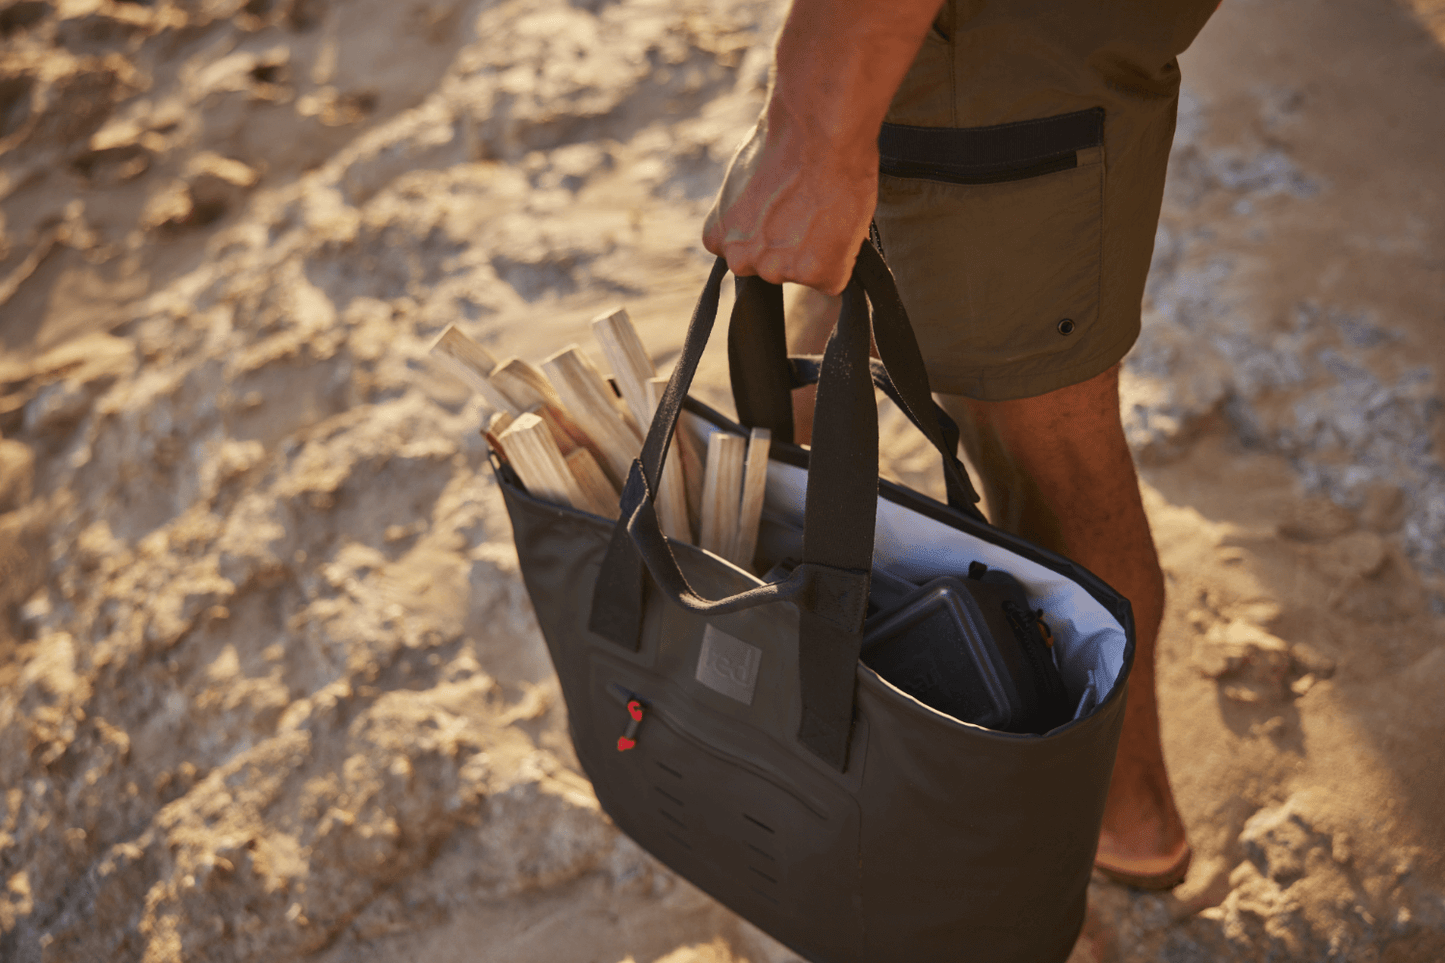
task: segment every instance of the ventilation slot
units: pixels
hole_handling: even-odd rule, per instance
[[[770,834],[775,834],[775,830],[771,827],[754,817],[746,813],[742,813],[743,818]]]
[[[688,828],[681,818],[665,809],[659,808],[658,812],[665,818],[680,828],[685,829]]]
[[[673,777],[679,780],[683,778],[682,773],[662,762],[659,761],[655,763],[659,768]]]

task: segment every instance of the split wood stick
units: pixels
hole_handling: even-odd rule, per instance
[[[483,432],[484,436],[492,450],[504,461],[506,461],[506,455],[500,440],[501,434],[511,425],[514,420],[512,416],[506,412],[498,411],[491,416]]]
[[[600,450],[603,456],[601,463],[615,485],[622,487],[642,446],[642,439],[638,431],[627,423],[615,402],[615,394],[597,370],[576,345],[571,345],[544,361],[541,367],[561,397],[566,410]]]
[[[625,309],[618,308],[599,316],[591,321],[593,332],[612,371],[622,396],[641,433],[645,434],[652,418],[652,408],[647,401],[646,382],[658,373]]]
[[[692,534],[686,498],[686,485],[679,448],[675,436],[666,454],[655,504],[663,532],[669,537],[680,541],[692,542]],[[666,379],[649,378],[643,385],[648,408],[648,420],[649,424],[659,402]]]
[[[454,326],[449,326],[432,346],[429,352],[445,361],[450,370],[480,394],[489,406],[498,411],[506,412],[514,417],[526,410],[526,405],[518,406],[492,385],[488,378],[496,366],[496,360],[486,349]]]
[[[738,525],[730,558],[741,567],[751,569],[755,552],[766,487],[771,436],[768,429],[755,427],[751,431],[747,452],[739,511]]]
[[[579,447],[564,458],[568,467],[586,498],[586,510],[615,521],[620,516],[619,495],[605,475],[595,459],[587,449]]]
[[[699,546],[726,559],[732,548],[738,524],[744,458],[747,445],[747,439],[718,430],[709,437],[702,504],[702,514]]]
[[[592,478],[584,479],[577,475],[580,488],[589,495],[594,491],[600,495],[599,507],[605,509],[610,507],[613,511],[599,511],[595,513],[607,515],[615,519],[618,514],[617,508],[620,497],[619,487],[613,484],[599,466],[596,453],[590,445],[577,445],[567,441],[559,441],[559,448],[576,476],[578,470],[596,473],[601,485],[594,485]],[[552,432],[554,439],[565,439],[569,430],[580,435],[580,430],[568,420],[566,429],[552,418],[554,413],[560,413],[565,419],[566,413],[562,409],[545,404],[534,407],[531,411],[540,417]],[[585,467],[578,469],[574,464],[574,457],[579,451],[587,454],[585,461],[577,461]]]
[[[686,504],[691,525],[694,531],[700,530],[702,496],[705,471],[705,449],[698,436],[688,425],[692,416],[685,411],[680,414],[674,433],[672,444],[673,458],[678,461],[683,477]],[[648,379],[659,401],[669,379],[665,377]]]
[[[542,372],[537,367],[518,357],[509,357],[498,363],[490,374],[490,380],[495,387],[524,410],[539,404],[550,404],[561,407],[563,403],[555,389]]]
[[[566,455],[580,445],[590,448],[596,458],[600,456],[600,449],[575,422],[567,411],[557,391],[537,367],[520,358],[512,357],[500,362],[490,375],[491,384],[521,410],[538,412],[553,430],[561,450]]]
[[[587,509],[587,499],[571,472],[548,428],[536,413],[528,412],[519,416],[499,437],[507,458],[527,489],[534,497],[566,506]]]
[[[528,412],[537,415],[549,429],[560,452],[565,456],[576,450],[579,446],[558,415],[560,410],[548,405],[537,405],[527,410]],[[564,418],[566,413],[561,413]]]

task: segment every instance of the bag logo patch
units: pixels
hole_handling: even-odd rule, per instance
[[[722,631],[709,624],[704,633],[695,678],[707,687],[746,705],[751,705],[755,689],[761,658],[760,649]]]

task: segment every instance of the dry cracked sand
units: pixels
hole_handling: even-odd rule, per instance
[[[672,359],[708,263],[696,235],[723,165],[759,105],[778,4],[759,0],[246,0],[11,0],[0,7],[0,928],[0,960],[11,961],[476,960],[512,963],[785,963],[792,955],[660,866],[609,826],[571,756],[562,707],[477,432],[480,404],[427,357],[430,341],[453,322],[498,352],[536,359],[576,339],[597,309],[626,303],[660,362]],[[1090,899],[1107,938],[1075,950],[1075,961],[1437,961],[1445,959],[1445,438],[1439,382],[1445,367],[1445,5],[1435,0],[1228,0],[1183,61],[1186,88],[1141,340],[1126,364],[1124,411],[1170,586],[1160,669],[1165,746],[1198,859],[1176,894],[1143,896],[1096,880]],[[886,416],[885,471],[925,488],[939,485],[923,443]],[[725,406],[723,353],[711,352],[698,393]]]

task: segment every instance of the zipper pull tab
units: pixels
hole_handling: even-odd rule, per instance
[[[629,718],[623,735],[618,738],[617,747],[619,752],[626,751],[635,747],[636,743],[636,736],[645,711],[640,701],[636,699],[630,699],[627,704]]]

